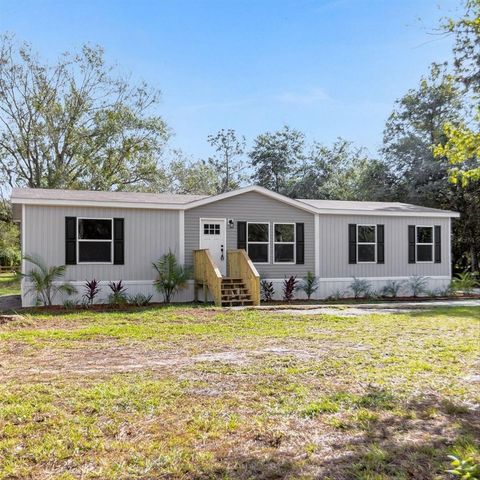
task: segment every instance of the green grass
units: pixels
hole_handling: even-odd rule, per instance
[[[20,294],[20,280],[16,275],[12,274],[0,274],[0,296],[5,295],[16,295]]]
[[[23,319],[0,325],[0,478],[53,479],[245,478],[446,479],[444,472],[449,466],[448,454],[472,456],[479,461],[479,385],[474,376],[478,366],[480,316],[478,309],[459,307],[401,314],[364,315],[356,317],[291,315],[257,311],[230,311],[185,307],[135,309],[124,312],[79,311],[51,314],[33,311]]]

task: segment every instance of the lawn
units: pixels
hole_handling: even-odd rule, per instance
[[[12,274],[0,274],[0,296],[5,295],[20,295],[20,280],[16,275]]]
[[[479,458],[480,405],[479,348],[480,312],[474,308],[459,307],[404,314],[370,314],[358,316],[326,315],[299,316],[261,311],[230,311],[189,307],[170,307],[117,312],[38,313],[0,324],[0,479],[138,479],[177,478],[268,479],[427,479],[448,478],[448,453]]]

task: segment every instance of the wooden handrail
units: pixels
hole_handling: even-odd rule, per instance
[[[260,276],[258,272],[244,249],[240,249],[236,250],[227,250],[227,263],[229,276],[233,278],[241,278],[245,283],[246,287],[247,287],[254,305],[260,305]]]
[[[222,276],[220,271],[214,262],[208,249],[202,249],[200,250],[194,250],[194,279],[197,284],[202,283],[205,291],[205,298],[206,296],[206,287],[208,287],[216,306],[221,306],[221,290]]]

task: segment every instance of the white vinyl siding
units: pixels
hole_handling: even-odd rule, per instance
[[[434,276],[450,276],[449,252],[451,247],[450,240],[449,218],[443,218],[403,217],[353,215],[319,215],[319,240],[318,244],[319,252],[317,268],[319,278],[325,278],[378,277],[382,278],[401,277],[408,277],[413,275]],[[348,224],[383,224],[385,233],[384,240],[385,264],[371,263],[348,264]],[[408,225],[432,225],[441,225],[441,242],[443,255],[441,263],[408,263]]]
[[[103,264],[79,264],[66,266],[65,280],[90,280],[94,278],[100,281],[120,280],[139,281],[155,279],[155,272],[151,264],[170,250],[179,257],[182,253],[179,240],[179,211],[169,210],[153,210],[87,207],[66,207],[25,205],[25,253],[39,255],[49,265],[65,265],[65,216],[81,218],[124,218],[125,254],[125,265]],[[27,263],[27,269],[31,266]]]

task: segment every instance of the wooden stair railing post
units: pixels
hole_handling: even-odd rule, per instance
[[[207,286],[211,294],[216,306],[221,306],[222,299],[221,298],[221,288],[222,276],[219,270],[216,266],[212,258],[208,249],[194,250],[194,268],[195,270],[194,275],[196,283],[201,283],[203,287],[205,303],[208,301],[208,297]]]
[[[227,253],[227,261],[228,273],[230,277],[242,278],[249,292],[254,305],[258,306],[260,303],[260,276],[258,272],[244,249],[240,249],[238,250],[229,250]]]

